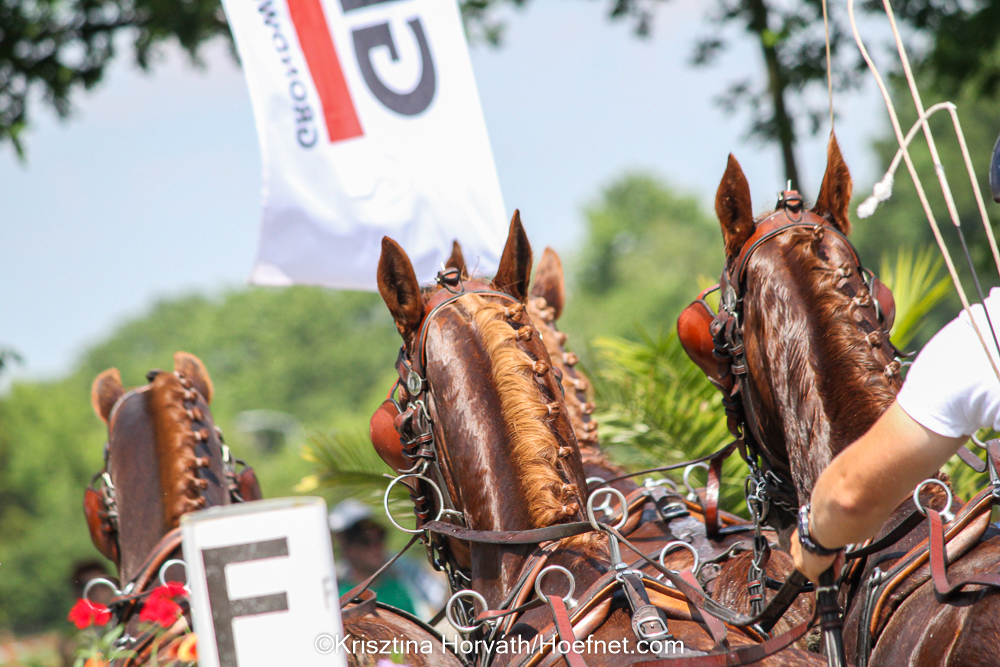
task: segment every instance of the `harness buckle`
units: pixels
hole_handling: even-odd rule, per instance
[[[667,624],[658,608],[650,604],[641,606],[633,612],[632,622],[633,632],[642,640],[651,641],[656,640],[671,639],[672,636],[668,629]]]
[[[411,369],[408,374],[406,380],[406,387],[409,394],[414,397],[418,396],[421,394],[423,386],[423,380],[417,372]]]

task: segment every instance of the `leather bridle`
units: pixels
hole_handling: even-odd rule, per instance
[[[743,245],[739,253],[722,274],[719,286],[721,293],[719,311],[709,327],[718,366],[719,381],[714,381],[724,394],[723,402],[730,431],[742,444],[739,451],[750,468],[755,487],[754,494],[759,500],[759,521],[765,521],[772,505],[793,517],[799,504],[788,462],[780,460],[757,440],[761,422],[752,405],[744,399],[748,381],[748,371],[743,337],[744,315],[744,299],[746,295],[748,266],[755,253],[770,242],[793,230],[809,229],[818,243],[827,232],[837,238],[849,252],[851,263],[840,267],[845,278],[856,272],[865,286],[869,298],[861,303],[873,305],[886,342],[894,308],[880,305],[880,297],[891,300],[891,294],[872,273],[864,268],[855,247],[840,230],[828,224],[815,212],[804,210],[802,195],[794,191],[784,191],[777,204],[776,211],[756,224],[755,231]]]
[[[508,314],[516,318],[524,309],[524,304],[509,294],[496,290],[488,283],[476,280],[463,280],[458,268],[440,271],[436,280],[441,287],[424,306],[425,314],[409,348],[405,342],[401,347],[396,362],[398,379],[390,393],[390,398],[398,412],[394,419],[393,424],[402,444],[402,457],[413,466],[399,472],[414,479],[415,484],[409,484],[415,513],[421,525],[447,515],[464,523],[464,514],[456,507],[440,464],[429,405],[432,390],[426,376],[428,330],[437,315],[467,295],[498,297],[510,303]],[[446,540],[438,533],[426,541],[429,558],[434,568],[445,572],[454,590],[465,588],[471,581],[470,575],[463,570],[451,555]],[[406,390],[405,400],[399,401],[391,397],[400,386]],[[443,505],[433,515],[432,496],[438,495]],[[427,480],[431,481],[437,489],[432,489]]]

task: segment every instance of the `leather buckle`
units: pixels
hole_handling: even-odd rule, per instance
[[[652,605],[643,605],[633,613],[632,622],[633,632],[642,640],[650,641],[657,640],[671,639],[673,637],[668,630],[667,623],[662,616],[660,610],[656,607]]]

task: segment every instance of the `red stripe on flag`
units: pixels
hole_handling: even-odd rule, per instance
[[[298,36],[300,44],[323,108],[323,114],[331,143],[364,135],[349,91],[321,4],[320,0],[287,0],[290,15]]]

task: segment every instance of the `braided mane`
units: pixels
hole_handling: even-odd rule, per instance
[[[211,426],[201,406],[205,406],[205,400],[182,373],[161,372],[152,380],[150,398],[156,435],[161,487],[164,494],[163,511],[164,526],[168,529],[176,528],[183,514],[206,507],[207,501],[202,492],[208,487],[208,481],[198,477],[198,469],[207,466],[207,461],[198,459],[195,450],[198,443],[209,439]]]
[[[565,483],[558,469],[558,460],[571,454],[573,449],[559,444],[549,424],[554,413],[539,388],[534,376],[539,363],[518,346],[517,332],[508,321],[508,307],[476,295],[468,295],[461,305],[466,309],[480,333],[490,359],[492,376],[501,400],[502,413],[507,433],[512,443],[514,456],[525,497],[529,499],[529,514],[534,525],[540,527],[570,519],[581,510],[577,501],[580,496],[576,485]]]
[[[759,352],[762,363],[777,367],[761,377],[787,376],[788,407],[795,405],[797,417],[782,417],[792,430],[786,434],[786,445],[792,469],[809,470],[811,480],[796,479],[800,494],[809,490],[817,477],[839,451],[865,432],[891,404],[901,383],[893,365],[894,353],[886,335],[882,337],[874,306],[865,304],[868,291],[852,265],[850,274],[845,276],[846,268],[832,262],[814,230],[803,228],[789,231],[774,244],[792,278],[789,285],[768,265],[770,261],[762,252],[751,260],[756,286],[749,288],[746,312],[762,314],[746,321],[757,330],[747,340],[767,341]],[[810,306],[803,312],[796,304],[796,296]]]

